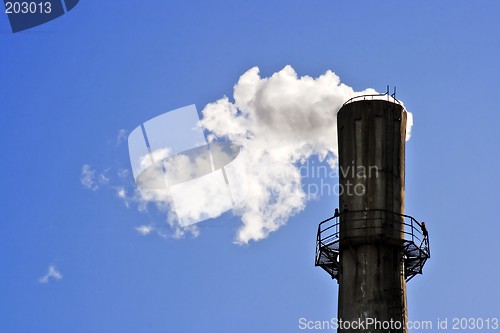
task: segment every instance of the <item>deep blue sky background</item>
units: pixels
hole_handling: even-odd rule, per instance
[[[146,120],[177,107],[195,103],[200,111],[204,105],[230,93],[240,74],[257,65],[265,77],[290,63],[300,75],[318,76],[330,68],[357,90],[371,87],[384,92],[386,84],[397,85],[399,97],[416,118],[412,138],[407,147],[406,212],[427,222],[431,237],[432,256],[423,273],[408,284],[409,320],[463,317],[500,317],[498,191],[500,184],[499,130],[500,46],[500,2],[494,1],[345,2],[335,1],[110,1],[82,0],[71,12],[49,23],[21,33],[11,34],[6,15],[0,12],[0,132],[1,176],[0,233],[0,332],[85,332],[298,332],[298,319],[326,320],[337,314],[337,284],[313,264],[317,223],[333,211],[339,198],[327,196],[312,202],[286,226],[262,241],[241,247],[232,243],[240,221],[229,213],[200,225],[201,236],[179,240],[139,235],[134,228],[146,223],[163,223],[164,217],[152,208],[147,214],[125,206],[111,189],[88,191],[79,183],[82,164],[90,164],[99,171],[129,166],[126,144],[115,144],[119,129],[131,130]],[[64,278],[43,284],[37,282],[51,264],[56,266]]]

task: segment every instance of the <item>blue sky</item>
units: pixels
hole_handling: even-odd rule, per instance
[[[127,208],[110,185],[95,191],[84,188],[80,181],[83,164],[110,175],[123,168],[130,168],[126,142],[116,143],[120,129],[130,131],[148,119],[179,107],[196,103],[198,110],[225,95],[229,96],[240,75],[257,65],[265,77],[291,64],[299,75],[317,76],[330,69],[357,91],[371,87],[383,92],[387,84],[398,86],[398,96],[415,117],[411,140],[407,143],[406,176],[406,213],[426,221],[431,237],[432,256],[423,273],[408,284],[409,320],[463,317],[499,317],[500,299],[498,255],[500,227],[497,216],[500,159],[497,134],[500,117],[496,97],[500,85],[499,2],[470,3],[465,1],[417,2],[262,1],[155,1],[143,2],[82,0],[71,12],[44,25],[19,33],[11,34],[6,15],[0,12],[0,111],[2,116],[0,136],[2,195],[0,214],[0,332],[298,332],[298,319],[326,320],[337,314],[337,284],[313,264],[317,223],[331,214],[339,199],[328,195],[309,202],[305,210],[291,218],[285,226],[262,241],[243,246],[232,244],[241,221],[229,213],[199,224],[200,236],[181,239],[137,234],[137,225],[164,223],[164,214],[153,207],[142,213],[133,205]],[[39,281],[53,265],[62,277],[51,276],[46,284]]]

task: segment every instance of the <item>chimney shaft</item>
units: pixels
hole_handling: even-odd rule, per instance
[[[406,112],[401,105],[385,100],[359,100],[345,104],[337,114],[339,153],[340,209],[339,258],[340,268],[338,272],[339,290],[338,317],[344,321],[352,322],[376,320],[382,324],[395,322],[391,328],[347,329],[339,329],[339,332],[407,332],[406,287],[403,252],[404,228],[400,214],[404,214],[405,144],[406,128]]]

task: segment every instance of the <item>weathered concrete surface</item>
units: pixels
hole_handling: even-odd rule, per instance
[[[341,320],[352,322],[371,318],[383,322],[397,321],[403,325],[403,329],[376,329],[372,327],[364,329],[339,329],[339,332],[406,332],[407,313],[406,308],[406,286],[401,247],[403,238],[401,221],[392,214],[379,211],[364,213],[353,213],[352,211],[376,209],[396,213],[404,213],[404,167],[405,153],[406,111],[398,104],[383,100],[363,100],[351,102],[342,107],[338,114],[338,120],[340,185],[343,192],[340,196],[340,206],[342,214],[340,218],[340,262],[338,315]],[[350,213],[344,213],[346,207]]]

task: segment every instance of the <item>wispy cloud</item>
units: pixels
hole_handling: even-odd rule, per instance
[[[97,190],[98,188],[96,181],[95,170],[91,168],[91,166],[85,163],[82,167],[81,172],[80,181],[83,186],[88,189],[93,190]]]
[[[117,172],[118,177],[123,180],[127,180],[130,176],[130,172],[129,170],[124,168],[119,168]]]
[[[144,236],[145,236],[151,233],[154,229],[152,225],[142,225],[135,228],[135,230],[140,234]]]
[[[47,274],[41,277],[38,281],[42,284],[46,284],[50,282],[52,280],[56,280],[54,281],[60,280],[64,277],[63,276],[59,270],[53,265],[48,266],[48,270]]]
[[[128,135],[128,131],[124,129],[120,129],[117,134],[116,139],[116,145],[119,145],[126,140]]]
[[[84,164],[81,169],[80,182],[84,188],[92,191],[105,190],[110,190],[114,192],[117,198],[121,200],[128,209],[131,205],[135,205],[139,212],[144,212],[148,210],[147,206],[148,202],[143,200],[133,181],[129,170],[120,166],[116,169],[108,168],[103,171],[96,170],[89,164]],[[184,236],[184,231],[169,232],[167,226],[170,224],[166,222],[164,225],[141,225],[134,228],[138,234],[145,236],[149,234],[154,233],[164,238],[172,237],[177,238]],[[196,231],[194,227],[187,230],[196,236]]]
[[[170,224],[166,223],[164,224],[145,224],[134,228],[137,233],[142,236],[146,236],[151,234],[155,234],[160,237],[165,239],[172,238],[177,239],[184,238],[188,234],[195,238],[199,236],[199,229],[194,225],[190,225],[182,228],[178,227],[174,227]]]
[[[98,189],[101,186],[107,185],[111,181],[107,175],[108,169],[98,175],[96,171],[89,165],[85,163],[82,167],[81,172],[80,181],[84,188],[94,191]]]

